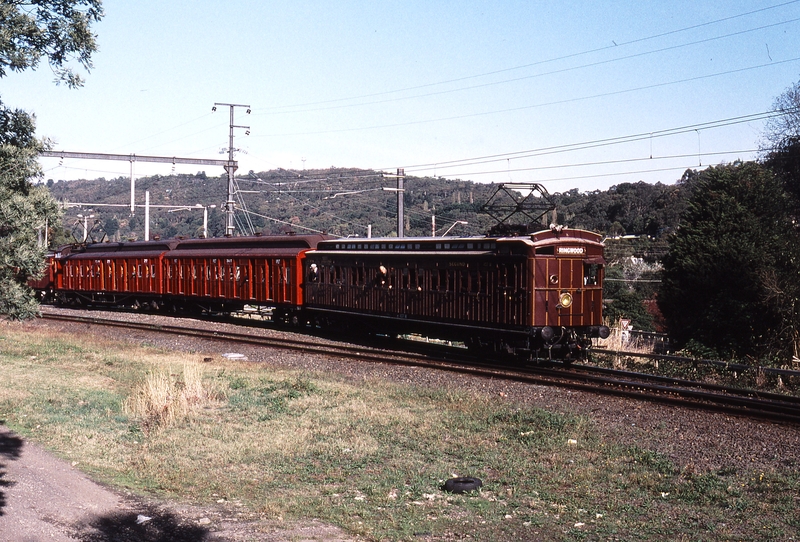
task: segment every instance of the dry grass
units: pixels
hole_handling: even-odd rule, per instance
[[[182,374],[169,373],[163,370],[148,374],[145,379],[125,402],[122,411],[140,420],[142,428],[145,432],[158,428],[163,428],[175,421],[184,419],[197,409],[218,401],[220,394],[203,382],[204,374],[201,364],[194,362],[185,362],[182,368]]]
[[[244,517],[295,519],[321,518],[369,539],[388,540],[438,539],[455,540],[469,532],[474,540],[693,539],[699,524],[722,526],[706,540],[748,539],[775,540],[800,527],[795,515],[800,479],[789,467],[772,472],[767,486],[749,472],[724,471],[686,479],[667,456],[604,435],[587,419],[497,400],[479,392],[442,389],[283,370],[267,363],[200,362],[213,353],[183,354],[49,332],[44,328],[17,324],[0,328],[0,416],[16,431],[41,443],[111,485],[205,505],[234,502]],[[449,495],[439,490],[444,478],[455,476],[480,476],[486,485],[475,495]],[[742,530],[732,533],[725,525],[739,525]]]
[[[618,327],[612,327],[610,336],[606,339],[596,339],[595,347],[615,351],[621,351],[639,353],[652,353],[652,345],[647,342],[636,337],[624,336]]]

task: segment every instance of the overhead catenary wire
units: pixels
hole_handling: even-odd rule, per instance
[[[723,35],[704,39],[684,44],[670,46],[657,49],[599,61],[519,77],[464,87],[402,97],[360,103],[290,111],[286,111],[280,114],[292,114],[323,111],[328,110],[376,105],[394,102],[423,98],[472,90],[517,82],[525,80],[570,72],[609,64],[655,54],[707,43],[718,40],[737,36],[782,25],[800,21],[800,17],[789,20]]]
[[[254,110],[261,111],[265,114],[280,109],[314,106],[376,97],[443,85],[495,75],[512,71],[530,68],[536,66],[570,59],[607,50],[618,49],[632,45],[693,30],[784,7],[800,2],[800,0],[791,0],[774,5],[765,7],[730,16],[673,30],[600,47],[521,65],[437,82],[366,94],[350,97],[316,101]]]
[[[800,61],[800,56],[789,59],[718,72],[675,80],[588,95],[508,108],[441,117],[415,120],[402,122],[347,128],[340,128],[300,132],[290,132],[266,134],[251,137],[261,138],[272,137],[282,137],[331,134],[404,127],[472,118],[507,113],[514,113],[526,110],[559,105],[563,105],[583,101],[614,96],[701,80],[735,74]]]
[[[700,129],[704,130],[761,120],[783,115],[798,110],[789,110],[787,111],[769,111],[738,116],[658,130],[632,134],[545,147],[453,160],[407,165],[403,167],[407,171],[417,171],[424,169],[444,168],[454,166],[472,165],[510,159],[515,159],[546,155],[627,143],[649,139],[660,138],[692,132]],[[386,167],[377,169],[390,169]]]

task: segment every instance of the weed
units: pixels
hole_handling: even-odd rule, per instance
[[[241,502],[243,510],[269,518],[320,518],[365,538],[382,540],[443,539],[505,540],[784,539],[799,527],[795,511],[800,478],[792,462],[765,473],[723,468],[708,474],[679,470],[665,454],[602,435],[588,418],[497,401],[483,394],[372,381],[352,383],[342,378],[283,370],[262,364],[184,361],[168,353],[55,334],[28,333],[16,323],[1,330],[4,348],[0,355],[0,417],[25,436],[42,443],[110,484],[201,504],[215,503],[220,496]],[[480,491],[467,495],[447,495],[440,489],[445,479],[457,476],[477,476],[485,482]]]

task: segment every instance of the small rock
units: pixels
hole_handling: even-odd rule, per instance
[[[205,517],[202,518],[198,520],[198,522],[201,525],[207,525],[211,524],[211,520],[209,518]]]

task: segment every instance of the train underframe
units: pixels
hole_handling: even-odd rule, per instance
[[[469,323],[439,322],[411,319],[402,315],[394,316],[355,313],[330,309],[308,308],[302,318],[315,327],[331,329],[352,335],[368,334],[393,336],[418,335],[429,338],[462,343],[471,351],[491,357],[509,356],[529,360],[558,360],[566,362],[587,359],[592,346],[592,338],[607,337],[610,331],[604,326],[560,327],[523,327],[507,328],[480,326]]]
[[[239,301],[199,297],[72,291],[41,291],[40,295],[42,302],[68,307],[81,308],[138,310],[144,312],[159,312],[183,315],[229,315],[235,313],[258,315],[277,324],[297,328],[311,328],[340,333],[351,336],[379,335],[388,336],[419,335],[427,338],[461,343],[476,354],[492,357],[508,356],[528,360],[557,360],[567,362],[587,359],[592,346],[592,338],[608,337],[608,328],[604,326],[558,327],[523,327],[507,328],[480,326],[469,323],[425,321],[397,315],[364,314],[332,309],[298,307],[293,305],[255,305]]]

